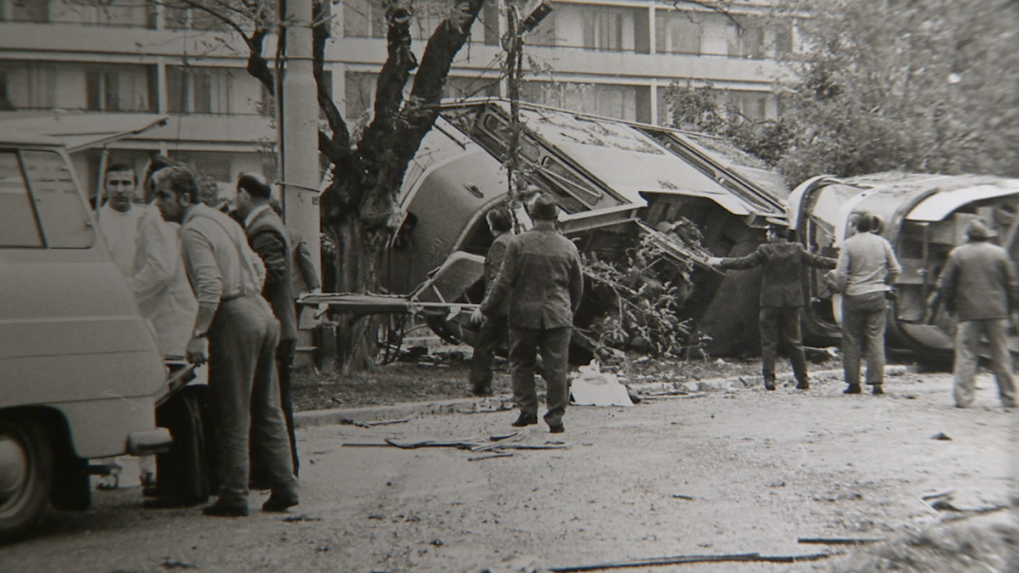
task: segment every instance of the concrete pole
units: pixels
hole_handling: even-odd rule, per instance
[[[313,71],[313,42],[312,37],[313,7],[312,0],[280,0],[280,17],[285,24],[286,42],[285,63],[278,102],[281,111],[279,124],[280,144],[280,168],[285,224],[300,234],[307,243],[320,278],[321,269],[319,191],[321,183],[318,144],[318,127],[319,107],[317,101],[317,91]]]

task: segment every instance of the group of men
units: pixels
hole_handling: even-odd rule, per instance
[[[298,462],[290,381],[296,345],[297,329],[294,286],[295,256],[307,255],[307,247],[294,239],[270,204],[271,188],[257,175],[241,175],[231,215],[203,204],[198,175],[193,169],[158,156],[151,161],[143,182],[144,204],[133,201],[139,183],[135,170],[128,164],[112,164],[103,176],[107,200],[98,210],[99,227],[116,266],[126,277],[143,315],[154,324],[160,350],[166,357],[183,357],[194,366],[208,365],[208,386],[215,461],[211,470],[218,480],[218,498],[202,512],[214,516],[247,516],[249,488],[272,490],[262,511],[281,511],[298,504],[297,480]],[[170,481],[174,467],[158,467],[156,498],[147,502],[146,507],[178,507],[195,505],[205,500],[192,488],[184,492],[158,486]],[[305,278],[309,289],[318,289],[317,275],[310,271]],[[307,261],[299,267],[307,270]]]
[[[789,230],[782,221],[769,221],[767,241],[746,257],[710,258],[708,264],[720,270],[762,267],[759,325],[762,350],[762,372],[766,390],[776,390],[775,364],[779,340],[784,337],[798,390],[810,389],[802,342],[799,315],[805,302],[801,277],[802,266],[833,270],[825,278],[841,296],[842,347],[845,394],[862,394],[860,371],[862,358],[866,364],[865,381],[874,395],[884,394],[885,338],[889,301],[895,299],[894,282],[903,270],[890,243],[880,235],[881,220],[868,212],[852,212],[837,260],[809,253],[798,243],[789,241]],[[1005,408],[1016,408],[1015,386],[1007,340],[1008,321],[1019,326],[1019,288],[1013,263],[1004,249],[990,242],[991,232],[981,219],[972,219],[965,228],[967,243],[952,250],[937,283],[937,298],[957,320],[953,396],[958,407],[969,407],[975,399],[974,377],[978,366],[978,348],[982,335],[987,338],[1001,403]]]

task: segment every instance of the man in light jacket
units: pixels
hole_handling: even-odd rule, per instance
[[[849,227],[857,233],[843,241],[837,266],[833,273],[838,290],[843,293],[842,311],[843,357],[844,374],[847,385],[845,394],[861,394],[860,369],[861,353],[865,353],[867,366],[866,381],[875,395],[883,394],[883,386],[885,359],[885,333],[887,322],[888,298],[893,295],[893,284],[902,270],[889,242],[878,234],[880,220],[872,214],[860,211],[850,215]]]

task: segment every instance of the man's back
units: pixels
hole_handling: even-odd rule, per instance
[[[572,326],[574,312],[582,294],[582,277],[578,250],[574,244],[553,229],[533,229],[510,239],[507,248],[506,257],[495,288],[506,288],[509,292],[509,314],[511,328],[555,328]]]
[[[999,246],[983,241],[968,243],[958,247],[951,252],[939,285],[947,305],[957,313],[959,320],[971,320],[1005,318],[1008,316],[1010,298],[1015,299],[1017,287],[1014,267],[1005,250]]]
[[[296,308],[294,304],[293,273],[292,253],[287,232],[280,217],[270,209],[265,209],[248,222],[246,232],[250,246],[261,257],[266,269],[266,277],[262,293],[273,308],[274,313],[281,324],[281,340],[292,340],[297,338]]]
[[[889,290],[888,275],[898,276],[901,268],[887,240],[871,232],[861,232],[843,241],[837,272],[840,276],[839,280],[845,284],[845,294],[855,296],[875,292]]]

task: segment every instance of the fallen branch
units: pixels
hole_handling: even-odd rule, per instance
[[[886,540],[883,538],[798,538],[796,542],[804,544],[817,544],[840,545],[853,545],[882,542]]]
[[[371,427],[383,425],[389,425],[394,424],[405,423],[409,422],[409,419],[405,418],[403,419],[396,419],[376,421],[370,422],[366,422],[367,425]]]
[[[812,561],[830,558],[838,553],[824,553],[800,555],[778,556],[767,556],[756,553],[748,553],[744,554],[696,555],[686,555],[646,559],[638,561],[616,562],[588,565],[553,568],[548,570],[557,573],[571,573],[576,572],[623,568],[710,562],[769,562],[786,563]]]
[[[506,457],[511,457],[515,454],[506,452],[499,452],[480,456],[470,457],[469,456],[468,461],[480,461],[490,459]]]

